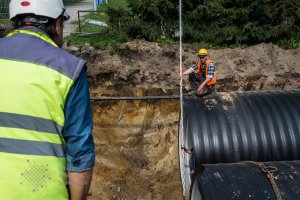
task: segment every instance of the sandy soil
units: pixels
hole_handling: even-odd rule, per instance
[[[169,199],[180,200],[182,194],[177,155],[178,151],[177,131],[180,106],[178,100],[163,100],[155,101],[93,101],[94,127],[94,134],[97,154],[95,172],[89,199],[93,200],[100,199]],[[111,54],[103,50],[98,50],[88,45],[81,48],[67,47],[69,51],[80,56],[88,61],[88,75],[90,83],[90,92],[93,97],[118,96],[167,95],[179,95],[179,46],[164,45],[137,40],[122,46],[116,54]],[[211,58],[216,64],[219,84],[218,91],[278,90],[299,89],[300,85],[300,48],[292,50],[285,50],[271,44],[260,44],[248,48],[224,49],[208,50]],[[197,61],[196,52],[190,49],[184,49],[183,62],[183,69],[187,69]],[[184,77],[184,91],[189,91],[188,77]]]
[[[91,189],[91,195],[89,199],[175,199],[180,199],[181,191],[181,186],[177,156],[177,136],[178,116],[179,108],[178,101],[166,101],[162,100],[157,102],[138,101],[103,102],[97,102],[93,103],[95,128],[94,133],[96,148],[96,162],[95,173]]]

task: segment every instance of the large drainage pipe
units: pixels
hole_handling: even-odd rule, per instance
[[[184,142],[179,136],[179,145],[183,146],[188,149],[193,149],[192,157],[196,172],[200,170],[203,164],[226,163],[232,163],[247,160],[259,161],[263,162],[268,161],[297,160],[300,156],[300,90],[294,90],[292,91],[276,91],[219,93],[208,97],[202,98],[187,96],[183,98],[183,121]],[[186,152],[184,158],[180,158],[180,164],[182,179],[185,191],[189,191],[192,181],[190,171],[190,155]]]
[[[197,176],[192,186],[191,197],[192,200],[228,200],[232,199],[245,200],[274,200],[278,199],[287,200],[300,200],[300,161],[275,161],[273,162],[266,162],[263,164],[273,171],[274,181],[278,189],[278,190],[273,188],[269,178],[267,177],[267,173],[263,172],[261,168],[254,164],[242,162],[238,163],[212,164],[206,164],[204,169],[201,175]],[[279,194],[281,198],[277,198]]]

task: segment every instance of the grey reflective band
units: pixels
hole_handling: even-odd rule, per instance
[[[79,58],[74,56],[63,49],[57,48],[52,45],[56,45],[44,32],[39,29],[35,27],[22,27],[22,29],[18,29],[18,33],[25,33],[23,34],[13,34],[16,32],[9,33],[6,38],[0,41],[0,58],[5,59],[35,64],[52,69],[75,81],[84,67],[86,63],[85,61]]]
[[[63,127],[60,126],[51,120],[35,117],[17,114],[8,113],[2,112],[0,112],[0,127],[4,127],[15,128],[30,130],[39,132],[43,132],[55,134],[59,134],[61,135]]]
[[[22,154],[29,155],[50,156],[52,156],[61,158],[65,158],[65,155],[64,150],[62,145],[45,142],[38,141],[20,140],[16,139],[0,138],[0,152],[7,153]]]

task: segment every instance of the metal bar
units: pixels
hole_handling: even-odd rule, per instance
[[[77,12],[98,12],[100,11],[88,10],[80,10]]]
[[[170,99],[178,99],[181,97],[176,95],[177,96],[140,96],[124,97],[91,97],[91,100],[96,101],[114,100],[153,100]]]
[[[97,5],[97,4],[96,0],[93,0],[94,11],[97,11],[98,10]]]
[[[80,11],[78,11],[78,21],[79,31],[81,34],[81,30],[80,19]]]
[[[92,11],[86,10],[79,10],[77,11],[78,13],[78,21],[79,33],[81,33],[81,26],[80,17],[80,13],[89,12],[99,12],[96,10],[97,11],[93,10]]]

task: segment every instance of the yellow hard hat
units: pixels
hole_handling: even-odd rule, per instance
[[[198,56],[207,56],[208,54],[207,50],[205,49],[200,49],[198,53]]]

